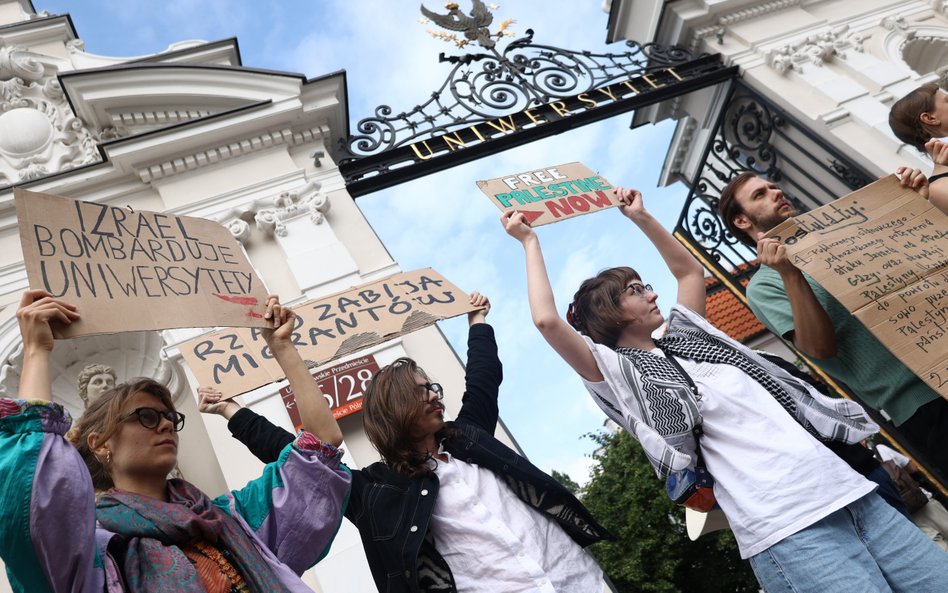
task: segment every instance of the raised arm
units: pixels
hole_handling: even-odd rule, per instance
[[[649,213],[645,210],[641,194],[638,190],[616,187],[616,194],[621,203],[620,211],[636,225],[656,248],[667,266],[677,280],[678,286],[677,301],[700,315],[705,316],[706,298],[703,268],[687,249]]]
[[[500,217],[506,232],[520,242],[524,249],[525,254],[528,290],[528,300],[534,324],[553,349],[578,373],[586,380],[594,382],[602,381],[603,377],[590,350],[580,335],[558,314],[551,286],[537,235],[526,221],[523,214],[513,210],[508,210]]]
[[[465,372],[465,391],[462,397],[462,406],[457,416],[456,421],[475,424],[490,433],[494,432],[499,414],[498,403],[499,388],[503,378],[502,367],[497,351],[497,346],[492,327],[486,323],[486,316],[490,309],[490,303],[487,297],[475,291],[470,294],[470,304],[482,308],[468,313],[469,327],[467,361]]]
[[[837,351],[835,328],[829,316],[818,300],[802,272],[791,263],[787,257],[784,245],[775,239],[764,238],[764,233],[759,233],[757,251],[760,262],[776,270],[780,275],[790,306],[793,322],[793,333],[790,338],[794,345],[806,354],[820,360],[834,357]]]
[[[23,294],[17,314],[18,323],[23,342],[23,365],[20,378],[20,395],[30,399],[46,401],[52,401],[49,359],[55,343],[50,324],[57,323],[68,325],[79,319],[76,307],[54,298],[50,293],[42,290],[30,290]]]
[[[295,397],[304,429],[318,437],[323,442],[338,447],[342,442],[342,433],[324,397],[306,365],[292,342],[292,333],[295,322],[295,313],[281,305],[276,297],[270,296],[268,300],[267,312],[264,317],[272,320],[275,329],[264,329],[262,333],[276,360],[285,374]]]
[[[227,425],[233,437],[245,445],[252,454],[265,464],[275,462],[284,448],[294,440],[294,435],[288,431],[275,425],[266,418],[247,408],[243,408],[233,399],[225,400],[221,392],[211,387],[198,387],[199,410],[203,413],[220,415],[228,421]]]

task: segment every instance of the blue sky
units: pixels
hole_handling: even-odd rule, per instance
[[[432,266],[466,291],[479,290],[490,297],[494,306],[488,320],[496,327],[505,373],[500,402],[502,418],[533,462],[546,471],[557,469],[584,483],[593,443],[582,436],[601,427],[604,418],[575,375],[544,342],[529,320],[522,248],[501,229],[498,210],[477,190],[474,181],[579,159],[613,183],[642,189],[647,207],[669,228],[675,224],[686,194],[685,187],[657,188],[658,175],[675,124],[671,122],[629,130],[631,116],[627,114],[360,198],[356,201],[394,258],[406,269]],[[70,13],[87,52],[114,57],[135,57],[163,50],[171,43],[190,39],[215,40],[237,36],[245,66],[300,72],[311,78],[345,68],[347,72],[351,126],[383,103],[400,112],[422,102],[443,82],[450,65],[438,63],[438,52],[454,52],[450,45],[431,38],[419,22],[418,0],[327,0],[304,2],[296,0],[125,0],[116,3],[97,0],[34,0],[35,8],[57,14]],[[673,304],[675,284],[652,247],[628,220],[612,210],[542,227],[539,231],[559,308],[563,312],[581,281],[606,267],[629,264],[657,289],[664,313]],[[623,44],[605,45],[607,15],[598,0],[498,2],[494,23],[512,17],[517,36],[533,27],[536,42],[570,49],[624,51]],[[461,318],[442,322],[440,326],[462,358],[465,354],[466,322]],[[426,7],[443,13],[441,0],[426,0]]]

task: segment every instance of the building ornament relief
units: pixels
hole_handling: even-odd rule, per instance
[[[847,24],[833,29],[815,34],[778,48],[767,50],[764,54],[765,62],[781,74],[785,74],[791,70],[801,72],[806,64],[820,66],[836,58],[845,59],[848,51],[863,52],[863,43],[868,37],[860,32],[851,30]]]
[[[266,235],[284,237],[288,235],[286,221],[308,214],[311,221],[318,226],[325,221],[325,214],[330,210],[330,203],[327,195],[320,193],[321,185],[315,181],[309,181],[298,188],[281,192],[276,198],[255,200],[232,210],[226,216],[219,220],[239,242],[245,245],[251,235],[251,228],[248,220],[253,220],[257,229]]]
[[[327,195],[319,193],[320,183],[312,181],[298,189],[283,192],[273,200],[273,207],[259,210],[254,217],[258,230],[265,233],[282,237],[287,235],[285,221],[308,213],[311,221],[315,224],[322,224],[325,219],[325,213],[329,211],[330,203]]]
[[[55,65],[61,59],[36,53],[15,45],[5,45],[0,40],[0,185],[8,185],[37,178],[66,169],[100,160],[96,145],[96,138],[74,114],[68,103],[56,76],[58,70]]]

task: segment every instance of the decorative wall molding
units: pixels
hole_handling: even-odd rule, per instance
[[[843,25],[827,31],[810,35],[781,47],[767,50],[763,53],[766,63],[781,74],[785,74],[791,70],[801,72],[807,63],[819,67],[835,58],[846,59],[848,51],[863,52],[863,44],[867,37],[863,32],[851,30],[849,25]]]
[[[322,186],[318,181],[305,181],[296,188],[280,192],[276,197],[252,200],[228,211],[227,215],[218,219],[241,244],[246,244],[251,235],[251,229],[248,221],[253,220],[257,229],[266,235],[283,237],[288,236],[287,221],[308,214],[314,225],[322,224],[325,220],[325,215],[330,209],[329,196],[321,192]]]
[[[293,134],[289,128],[267,132],[183,156],[140,168],[136,171],[144,183],[149,183],[156,180],[193,170],[255,152],[262,149],[293,142]]]
[[[72,110],[56,77],[60,59],[30,51],[22,47],[4,44],[0,39],[0,185],[11,185],[18,182],[39,178],[66,169],[100,160],[95,137]]]
[[[283,192],[273,200],[273,207],[259,210],[254,217],[258,230],[268,234],[282,237],[287,236],[286,221],[308,213],[313,224],[322,224],[330,207],[329,197],[319,192],[321,185],[315,181],[311,181],[304,186],[297,190],[290,190]]]

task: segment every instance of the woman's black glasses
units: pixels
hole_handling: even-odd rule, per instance
[[[174,432],[178,432],[183,428],[185,421],[185,415],[175,410],[160,410],[149,407],[140,407],[133,410],[119,419],[119,423],[136,415],[140,424],[147,429],[155,429],[160,423],[161,418],[163,417],[172,423]]]

